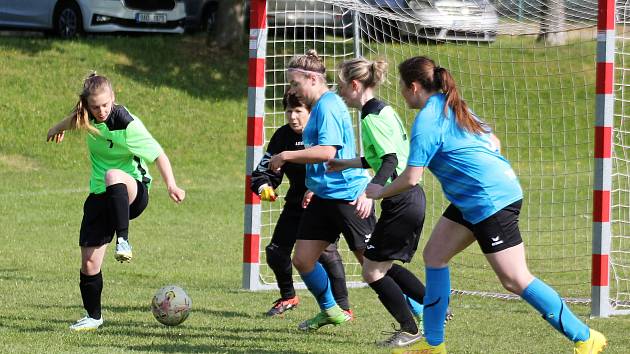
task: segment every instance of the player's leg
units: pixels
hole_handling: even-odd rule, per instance
[[[337,304],[332,294],[329,277],[322,265],[317,261],[323,251],[330,244],[336,242],[339,232],[336,221],[339,217],[337,201],[322,199],[314,195],[309,205],[302,217],[294,250],[293,263],[310,292],[314,295],[319,305],[321,312],[314,317],[301,323],[298,328],[304,330],[314,330],[328,324],[340,324],[350,319]]]
[[[442,346],[444,341],[444,322],[446,317],[450,294],[450,276],[448,266],[450,259],[473,243],[475,239],[471,230],[465,226],[463,221],[459,223],[451,220],[455,218],[450,214],[458,211],[452,204],[447,209],[436,225],[423,251],[423,258],[425,263],[426,283],[423,318],[424,334],[428,345],[436,347]]]
[[[280,297],[266,314],[270,316],[280,315],[286,311],[295,308],[299,303],[299,299],[296,294],[293,283],[291,256],[302,212],[301,208],[297,209],[285,206],[278,220],[270,243],[265,249],[267,263],[274,273],[277,284],[280,290]]]
[[[338,251],[336,243],[331,243],[322,253],[320,256],[319,261],[327,272],[331,283],[331,289],[336,302],[350,317],[354,317],[351,310],[346,282],[345,271],[341,256]]]
[[[128,174],[121,170],[117,169],[109,169],[105,175],[106,193],[108,197],[108,204],[110,213],[110,217],[116,232],[116,246],[115,259],[121,262],[127,262],[131,260],[132,256],[132,251],[128,239],[128,232],[130,217],[129,205],[135,200],[138,190],[137,181]]]
[[[505,289],[520,296],[541,313],[543,318],[557,330],[570,340],[576,343],[576,353],[596,353],[602,350],[606,343],[605,337],[597,332],[590,330],[588,326],[575,316],[556,291],[545,283],[531,275],[526,262],[525,251],[518,226],[518,217],[520,210],[520,201],[503,209],[475,226],[475,233],[486,257]]]

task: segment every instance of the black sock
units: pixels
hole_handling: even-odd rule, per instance
[[[332,250],[327,249],[323,252],[319,259],[320,262],[328,274],[331,284],[331,289],[334,298],[338,305],[344,310],[349,310],[350,308],[347,285],[346,286],[345,270],[340,256],[336,248],[330,249]]]
[[[275,276],[277,284],[279,288],[282,299],[288,299],[292,298],[296,295],[293,283],[292,273],[291,250],[287,250],[285,247],[281,247],[272,243],[266,247],[266,259],[267,263],[272,270]]]
[[[416,323],[403,296],[403,292],[393,279],[386,275],[383,278],[368,284],[377,294],[380,300],[388,311],[396,320],[400,324],[401,330],[413,334],[418,334],[418,328]]]
[[[106,192],[108,195],[108,204],[111,222],[112,222],[116,232],[117,238],[121,236],[124,240],[128,240],[129,216],[129,200],[127,186],[123,183],[118,183],[106,187]]]
[[[411,272],[407,269],[397,264],[393,264],[389,271],[388,271],[386,275],[393,279],[398,285],[401,289],[404,294],[421,304],[423,303],[423,299],[425,294],[425,287],[423,283]]]
[[[80,289],[84,307],[87,312],[88,316],[94,319],[101,319],[101,296],[103,285],[102,271],[94,275],[86,275],[81,272],[80,275]]]

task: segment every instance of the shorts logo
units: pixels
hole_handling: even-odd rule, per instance
[[[376,248],[372,245],[368,245],[367,244],[366,249],[374,249]]]
[[[371,238],[372,235],[371,234],[368,234],[364,235],[365,244],[366,243],[368,243]]]
[[[491,237],[491,242],[492,240],[491,246],[493,246],[493,247],[501,244],[505,241],[501,240],[500,239],[500,235],[499,235],[495,237]]]

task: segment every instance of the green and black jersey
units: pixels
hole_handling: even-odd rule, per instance
[[[377,99],[373,98],[364,105],[361,112],[362,138],[365,159],[373,170],[378,172],[381,167],[383,156],[390,154],[395,154],[397,159],[396,175],[400,175],[406,166],[409,153],[409,142],[407,136],[406,130],[398,115],[392,107]],[[391,182],[391,176],[387,182]]]
[[[95,134],[91,133],[87,134],[87,141],[92,170],[90,180],[90,193],[100,194],[106,191],[105,176],[108,169],[119,169],[127,173],[137,180],[145,183],[149,189],[152,181],[145,162],[152,162],[163,153],[162,147],[151,135],[140,120],[129,112],[125,107],[118,105],[113,105],[112,110],[106,121],[98,124],[91,116],[91,123],[101,134]]]

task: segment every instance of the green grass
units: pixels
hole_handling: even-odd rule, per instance
[[[112,353],[119,352],[188,353],[382,353],[372,345],[393,322],[370,289],[350,289],[356,322],[306,335],[295,330],[299,322],[317,311],[311,295],[301,290],[302,306],[282,319],[267,319],[261,315],[278,295],[275,291],[254,293],[241,290],[246,103],[246,52],[224,53],[207,50],[201,37],[120,37],[96,36],[74,41],[60,41],[44,38],[0,38],[0,218],[0,339],[0,353]],[[66,327],[83,314],[78,286],[79,252],[77,239],[89,173],[84,137],[81,133],[68,134],[62,145],[45,144],[46,129],[72,109],[84,76],[92,69],[112,78],[118,101],[140,117],[169,154],[179,183],[188,192],[186,201],[178,207],[169,200],[155,167],[151,170],[156,178],[149,209],[130,226],[135,259],[132,264],[119,265],[109,250],[103,269],[105,286],[103,296],[105,325],[97,333],[70,334]],[[455,296],[451,299],[456,318],[448,327],[447,342],[451,353],[570,353],[570,343],[552,329],[531,308],[521,302]],[[154,321],[149,310],[150,298],[159,287],[174,283],[185,287],[194,302],[192,315],[182,326],[167,328]],[[630,324],[628,316],[586,321],[609,336],[611,348],[607,353],[629,353],[627,334]],[[573,311],[587,319],[589,307],[573,305]],[[421,265],[415,262],[411,269],[421,275]],[[454,278],[468,276],[466,272],[453,274]]]

